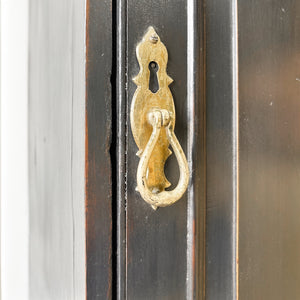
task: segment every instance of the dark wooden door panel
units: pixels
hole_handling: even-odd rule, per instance
[[[136,87],[132,80],[139,73],[139,67],[136,56],[136,46],[141,40],[149,26],[153,26],[168,50],[169,58],[167,69],[168,74],[174,81],[170,86],[176,109],[176,122],[175,133],[188,157],[191,173],[200,176],[196,180],[192,177],[188,192],[174,205],[154,211],[149,204],[144,201],[136,190],[136,173],[139,159],[136,155],[138,149],[134,141],[129,125],[119,128],[120,149],[126,153],[126,157],[119,156],[119,174],[127,175],[119,178],[125,185],[119,184],[120,189],[125,186],[126,190],[125,194],[119,193],[120,208],[127,207],[124,214],[120,211],[119,219],[125,227],[125,231],[119,230],[119,253],[126,256],[125,260],[119,257],[119,270],[123,276],[119,278],[119,299],[126,297],[130,299],[184,299],[196,296],[200,298],[200,292],[203,288],[200,273],[204,271],[200,261],[199,247],[204,247],[202,243],[196,244],[196,238],[203,241],[204,216],[203,209],[199,214],[203,215],[200,222],[197,209],[204,206],[204,156],[203,121],[204,93],[198,91],[199,86],[203,87],[203,47],[200,51],[200,42],[191,42],[188,46],[188,13],[191,20],[189,29],[198,34],[199,41],[203,38],[201,19],[202,7],[195,2],[188,12],[188,1],[128,1],[122,3],[118,8],[118,58],[126,53],[126,59],[120,60],[118,65],[119,75],[117,82],[123,82],[123,86],[119,85],[118,96],[120,107],[119,123],[130,124],[129,116],[130,106]],[[174,154],[168,159],[165,171],[169,181],[176,185],[179,177],[179,171]],[[196,90],[195,95],[188,92],[188,78]],[[190,134],[191,126],[196,126],[197,134]],[[194,47],[197,52],[192,54],[188,57],[188,52]],[[193,72],[194,68],[199,71],[196,76]],[[126,91],[125,95],[121,92],[122,88]],[[188,67],[191,72],[188,77]],[[126,139],[122,139],[125,132]],[[193,35],[190,39],[195,40]]]
[[[160,208],[155,211],[147,204],[135,190],[136,186],[136,172],[139,159],[136,154],[138,150],[129,129],[127,148],[128,146],[127,163],[128,168],[127,183],[127,220],[126,224],[127,242],[127,299],[173,299],[177,297],[183,300],[186,296],[187,250],[187,199],[186,195],[179,201],[170,207]],[[131,79],[139,73],[139,66],[137,62],[135,49],[137,44],[142,38],[149,26],[154,26],[161,39],[168,49],[169,59],[167,67],[167,72],[174,80],[170,87],[173,95],[176,108],[176,116],[177,122],[175,128],[176,134],[186,154],[187,133],[186,86],[187,74],[187,42],[186,5],[185,1],[174,1],[170,2],[160,1],[128,1],[128,89],[128,107],[130,108],[131,102],[136,86]],[[178,182],[178,168],[173,153],[166,168],[166,174],[170,182]],[[172,18],[176,16],[176,23]],[[162,11],[166,12],[163,18]]]
[[[299,121],[300,111],[300,3],[296,0],[283,1],[275,0],[269,2],[251,0],[253,1],[239,1],[239,42],[240,140],[240,179],[239,246],[239,293],[241,299],[271,299],[278,300],[299,298],[300,292],[300,242],[299,235],[300,221],[299,217],[300,205],[299,171],[300,165],[299,157],[300,149]]]
[[[206,1],[205,14],[206,67],[206,162],[207,166],[206,179],[206,241],[205,266],[206,270],[205,293],[207,299],[236,299],[237,295],[237,240],[238,162],[237,120],[238,116],[237,55],[237,1]]]
[[[299,99],[299,21],[300,7],[297,1],[221,0],[200,1],[192,0],[89,0],[85,1],[30,0],[29,104],[30,234],[30,299],[173,299],[257,299],[296,299],[299,293],[299,198]],[[176,109],[175,133],[186,155],[190,171],[189,187],[182,199],[168,207],[153,210],[136,191],[136,176],[139,159],[130,126],[130,107],[136,86],[132,80],[140,71],[135,49],[149,26],[153,26],[168,50],[167,74],[174,80],[170,86]],[[177,162],[173,153],[167,161],[165,169],[166,176],[174,188],[180,175]]]
[[[113,219],[112,215],[113,197],[113,177],[112,160],[114,160],[112,148],[114,145],[112,139],[112,124],[113,120],[112,107],[113,88],[111,82],[113,61],[112,9],[112,1],[108,0],[102,1],[88,0],[86,9],[87,17],[86,40],[86,120],[85,155],[86,159],[85,172],[86,187],[85,185],[86,222],[86,299],[112,299],[114,290],[113,281]]]

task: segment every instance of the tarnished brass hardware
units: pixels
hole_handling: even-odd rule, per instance
[[[150,204],[153,208],[169,206],[179,200],[183,195],[187,188],[189,179],[189,171],[187,161],[183,151],[174,133],[175,121],[175,109],[172,95],[168,85],[173,81],[167,74],[166,70],[168,55],[166,48],[153,28],[151,26],[136,49],[137,58],[140,66],[140,73],[132,80],[136,83],[137,88],[133,97],[130,114],[132,132],[136,143],[139,149],[137,153],[140,159],[137,171],[137,189],[145,201]],[[170,191],[164,190],[171,185],[165,177],[164,166],[167,158],[172,153],[169,148],[170,143],[172,147],[178,162],[180,173],[179,181],[176,187]],[[155,67],[155,75],[157,80],[151,81],[150,70]],[[153,88],[149,86],[159,84]]]

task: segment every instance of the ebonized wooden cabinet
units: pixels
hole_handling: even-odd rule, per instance
[[[171,0],[63,0],[30,0],[29,109],[30,147],[29,151],[30,181],[30,299],[198,299],[219,300],[296,299],[300,293],[300,274],[299,201],[300,139],[299,134],[300,96],[300,3],[296,0],[224,0]],[[176,135],[187,157],[190,170],[190,183],[187,191],[178,203],[154,211],[136,191],[137,149],[130,128],[130,106],[136,86],[132,80],[139,72],[135,49],[149,26],[153,26],[166,46],[169,56],[167,71],[174,81],[170,86],[176,109]],[[177,182],[179,174],[174,153],[167,161],[165,172],[170,182]]]

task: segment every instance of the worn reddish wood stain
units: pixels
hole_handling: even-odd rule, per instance
[[[94,0],[87,0],[86,5],[86,42],[85,95],[86,102],[85,107],[85,201],[86,250],[86,299],[98,299],[102,298],[111,299],[112,295],[112,251],[111,234],[112,230],[111,207],[112,192],[111,191],[111,166],[110,157],[111,125],[108,119],[106,120],[105,127],[101,128],[101,124],[97,116],[97,111],[101,110],[102,106],[107,106],[110,99],[104,97],[95,85],[95,80],[103,81],[103,77],[97,78],[98,74],[96,73],[98,61],[98,56],[95,49],[98,41],[94,34],[97,24],[96,19],[102,4]],[[105,145],[101,144],[99,132],[105,136]],[[98,95],[103,100],[99,102]],[[107,111],[107,107],[104,107],[103,111]],[[105,29],[102,34],[106,34]]]

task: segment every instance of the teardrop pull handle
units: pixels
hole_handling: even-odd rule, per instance
[[[163,207],[171,205],[180,199],[186,191],[189,180],[189,171],[186,158],[181,146],[176,137],[173,128],[172,115],[167,110],[161,109],[154,109],[148,113],[148,122],[153,126],[153,130],[149,140],[141,156],[137,171],[137,189],[145,201],[151,205],[155,209],[158,207]],[[178,163],[180,172],[180,176],[178,184],[173,190],[169,191],[154,192],[149,189],[147,182],[147,173],[149,160],[153,150],[158,140],[161,130],[165,130],[168,139],[176,156]]]
[[[179,200],[183,195],[187,188],[189,180],[189,171],[187,161],[182,149],[174,133],[175,121],[175,108],[173,98],[169,86],[173,81],[167,73],[168,52],[165,46],[156,32],[153,27],[149,27],[141,42],[137,45],[136,52],[138,61],[140,66],[140,70],[138,74],[133,80],[137,86],[131,104],[130,117],[132,133],[139,150],[137,154],[140,158],[137,173],[137,189],[140,193],[143,199],[154,208],[168,206]],[[164,190],[171,185],[167,179],[164,172],[164,166],[167,159],[172,153],[169,148],[170,144],[175,154],[179,165],[180,175],[179,182],[173,190],[168,191]]]

